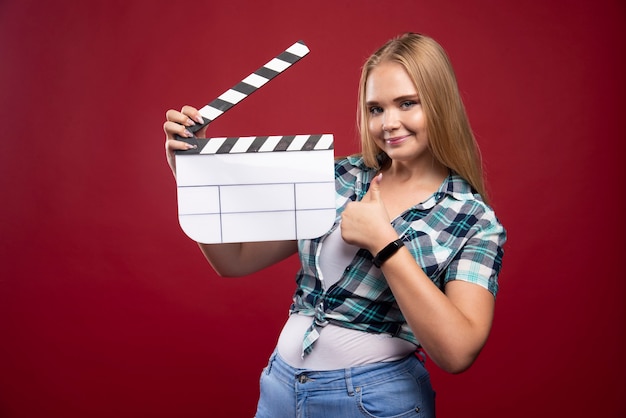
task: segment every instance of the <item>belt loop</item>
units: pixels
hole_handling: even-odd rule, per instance
[[[346,367],[345,372],[345,378],[347,389],[348,395],[353,397],[354,393],[354,389],[352,384],[351,369]]]

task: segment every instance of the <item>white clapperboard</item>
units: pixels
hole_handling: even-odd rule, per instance
[[[216,243],[302,239],[318,237],[328,231],[335,219],[335,197],[333,136],[329,134],[318,135],[200,138],[176,138],[197,145],[197,149],[176,152],[178,206],[179,222],[184,232],[192,239],[201,243]],[[192,132],[196,132],[228,110],[306,55],[310,51],[302,41],[298,41],[289,48],[204,107],[199,111],[205,122],[191,128]]]

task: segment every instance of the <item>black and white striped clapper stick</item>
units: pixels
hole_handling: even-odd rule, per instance
[[[309,48],[300,40],[292,45],[280,54],[252,73],[240,82],[206,105],[199,110],[200,115],[203,117],[204,123],[193,126],[187,129],[193,133],[198,131],[250,95],[305,56],[309,53]],[[177,138],[183,140],[187,140],[184,138]]]
[[[316,135],[295,135],[273,136],[228,137],[197,138],[197,148],[184,153],[187,154],[199,154],[203,155],[220,154],[253,153],[257,153],[283,151],[307,151],[330,150],[334,148],[333,134],[318,134]]]

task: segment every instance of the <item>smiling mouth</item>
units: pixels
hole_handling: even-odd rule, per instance
[[[404,135],[402,136],[401,136],[385,139],[385,143],[389,145],[396,145],[401,143],[409,137],[409,135]]]

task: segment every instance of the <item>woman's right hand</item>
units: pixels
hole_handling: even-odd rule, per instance
[[[166,121],[163,126],[166,137],[165,143],[166,157],[173,174],[176,178],[176,166],[175,151],[180,150],[186,150],[194,148],[194,146],[185,142],[175,139],[175,135],[188,138],[194,136],[187,128],[203,122],[201,115],[196,108],[186,105],[179,111],[171,109],[166,112]],[[196,132],[195,136],[199,138],[205,138],[207,125],[204,128]]]

